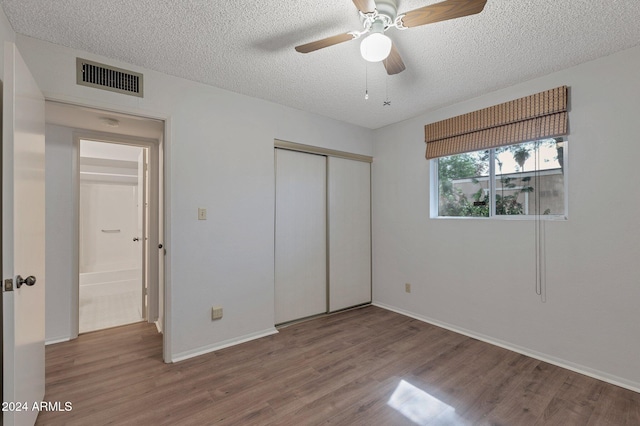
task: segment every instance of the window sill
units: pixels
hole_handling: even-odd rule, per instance
[[[438,216],[430,217],[430,219],[441,220],[480,220],[503,221],[534,221],[538,219],[545,221],[568,221],[568,217],[565,215],[542,215],[538,216],[532,215],[498,215],[500,216],[484,217],[476,217],[468,216],[470,217],[460,216]]]

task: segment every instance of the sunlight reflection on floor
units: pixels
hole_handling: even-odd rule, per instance
[[[466,425],[469,423],[457,415],[454,408],[444,403],[422,390],[403,380],[401,380],[393,394],[387,403],[391,407],[416,424],[421,425],[431,424],[444,425]]]

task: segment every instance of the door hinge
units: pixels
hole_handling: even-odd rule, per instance
[[[13,291],[13,279],[6,279],[5,278],[4,283],[3,291],[8,292]]]

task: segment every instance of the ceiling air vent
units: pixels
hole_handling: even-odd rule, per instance
[[[139,97],[143,97],[143,75],[138,73],[83,59],[77,57],[77,84],[86,86],[130,95]]]

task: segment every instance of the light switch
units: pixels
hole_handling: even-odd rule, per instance
[[[206,220],[207,218],[207,213],[206,208],[198,208],[198,220]]]

